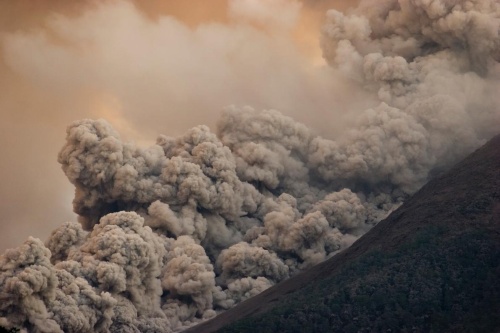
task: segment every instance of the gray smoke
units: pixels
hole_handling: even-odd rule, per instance
[[[75,186],[74,210],[82,223],[65,223],[44,244],[32,238],[19,248],[7,251],[0,259],[0,315],[5,325],[24,327],[35,332],[160,332],[177,331],[200,322],[333,255],[348,246],[396,208],[431,177],[439,173],[483,143],[500,128],[500,103],[496,95],[500,89],[500,5],[496,0],[466,1],[405,1],[387,0],[377,2],[365,1],[351,15],[329,10],[322,36],[324,55],[329,64],[379,98],[381,104],[358,115],[354,127],[335,141],[317,136],[313,131],[274,110],[257,111],[249,107],[227,107],[219,121],[215,134],[207,126],[197,126],[178,138],[160,136],[155,145],[145,148],[123,141],[105,120],[80,120],[68,126],[66,143],[59,154],[59,160],[66,175]]]

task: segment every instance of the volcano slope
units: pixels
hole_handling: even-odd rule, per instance
[[[343,252],[303,273],[273,287],[209,321],[185,331],[190,333],[201,332],[441,332],[496,332],[500,330],[500,218],[500,134],[444,174],[431,181],[387,218]]]

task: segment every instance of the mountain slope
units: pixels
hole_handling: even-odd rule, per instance
[[[500,330],[500,287],[497,282],[500,278],[500,136],[497,136],[446,173],[431,181],[396,211],[342,253],[268,290],[209,321],[192,328],[186,332],[211,332],[226,327],[220,332],[314,332],[335,331],[339,332],[398,331],[455,331],[490,332]]]

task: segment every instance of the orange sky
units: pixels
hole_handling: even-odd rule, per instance
[[[0,4],[0,32],[11,32],[20,29],[26,30],[44,28],[48,16],[55,14],[61,14],[71,17],[77,16],[85,9],[91,8],[102,2],[96,0],[78,1],[56,0],[23,0],[9,1],[3,0]],[[175,17],[191,27],[195,27],[200,24],[210,22],[216,22],[227,23],[228,19],[227,11],[228,7],[228,0],[193,0],[187,1],[165,0],[151,0],[145,1],[135,0],[133,5],[151,20],[156,20],[166,15]],[[318,34],[325,12],[331,8],[344,11],[356,5],[360,0],[301,0],[302,8],[299,22],[294,31],[299,47],[314,58],[320,57],[320,51],[318,41]],[[115,0],[109,0],[106,2],[112,2]]]

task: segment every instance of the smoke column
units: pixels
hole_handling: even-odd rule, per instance
[[[2,324],[23,327],[35,332],[161,332],[178,331],[202,321],[331,256],[345,248],[393,210],[428,180],[482,144],[500,128],[500,104],[497,95],[500,90],[500,5],[496,0],[459,1],[421,1],[388,0],[384,1],[364,1],[349,16],[331,9],[321,33],[323,54],[329,65],[378,99],[377,105],[353,116],[352,127],[334,140],[319,136],[306,126],[274,110],[232,106],[226,108],[213,132],[206,126],[196,126],[179,137],[159,136],[155,144],[145,148],[123,140],[107,121],[85,119],[72,123],[67,130],[66,142],[57,159],[76,190],[73,206],[80,223],[66,223],[56,229],[45,243],[31,237],[17,249],[8,250],[0,259],[0,312]],[[253,2],[235,1],[234,14],[241,10],[257,21],[262,18],[260,8],[248,8]],[[284,16],[276,24],[288,24]]]

